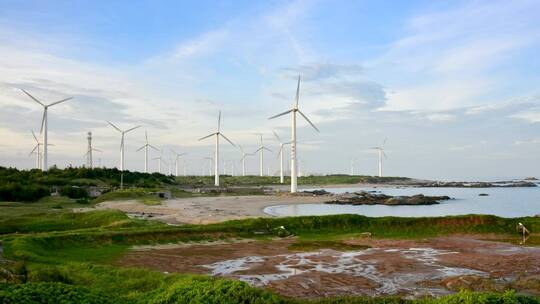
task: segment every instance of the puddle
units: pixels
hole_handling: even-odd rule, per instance
[[[263,256],[252,256],[222,261],[202,266],[210,270],[212,275],[231,277],[244,281],[254,286],[264,286],[276,281],[285,280],[294,276],[314,274],[318,273],[362,277],[375,283],[378,287],[366,292],[375,295],[388,295],[404,293],[439,295],[449,293],[445,288],[420,288],[419,283],[430,280],[439,280],[449,277],[466,275],[487,276],[487,273],[472,269],[446,266],[439,263],[438,257],[442,255],[457,254],[457,252],[427,248],[391,249],[372,248],[366,250],[351,252],[343,252],[327,249],[314,252],[309,252]],[[406,272],[394,266],[382,266],[383,260],[391,258],[398,262],[404,259],[409,261],[411,268]],[[263,267],[265,273],[256,273]],[[254,273],[249,273],[251,269]]]

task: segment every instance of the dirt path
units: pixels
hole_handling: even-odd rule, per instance
[[[350,242],[371,246],[369,249],[345,252],[329,249],[307,252],[292,251],[287,248],[295,239],[262,242],[258,241],[247,242],[138,248],[130,251],[117,264],[124,266],[146,267],[164,272],[189,272],[240,279],[252,285],[267,287],[287,297],[320,297],[340,295],[397,295],[411,297],[446,294],[464,287],[479,290],[501,290],[510,287],[523,292],[540,295],[540,248],[515,246],[511,244],[479,240],[469,237],[445,237],[420,241],[404,240],[354,240]]]
[[[272,195],[258,196],[228,196],[206,197],[187,198],[166,200],[161,205],[153,206],[145,205],[134,200],[104,202],[97,205],[95,209],[116,209],[134,215],[142,215],[172,224],[188,223],[191,224],[202,224],[213,223],[227,220],[248,218],[249,217],[269,217],[269,215],[263,212],[264,207],[283,204],[292,205],[299,204],[322,203],[329,199],[326,197],[304,196]]]

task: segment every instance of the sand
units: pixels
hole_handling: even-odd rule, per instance
[[[323,203],[328,200],[328,197],[306,196],[274,195],[261,195],[257,196],[225,196],[172,199],[163,201],[161,205],[149,206],[135,200],[117,201],[112,201],[100,203],[96,207],[78,211],[85,211],[99,209],[113,209],[122,211],[134,216],[140,216],[145,218],[149,218],[172,224],[203,224],[214,223],[228,220],[249,218],[252,217],[271,217],[271,215],[264,213],[263,209],[269,206]]]

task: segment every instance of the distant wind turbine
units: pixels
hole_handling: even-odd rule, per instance
[[[380,146],[369,148],[378,151],[378,169],[379,177],[382,177],[383,175],[383,170],[382,165],[383,159],[382,161],[383,155],[386,159],[388,157],[384,151],[384,146],[387,140],[387,138],[385,138],[383,142]]]
[[[134,127],[126,130],[122,130],[113,124],[109,121],[106,122],[119,132],[121,133],[120,155],[120,171],[123,171],[124,169],[124,142],[125,134],[142,126],[139,125]]]
[[[198,140],[200,141],[210,137],[215,136],[215,149],[214,166],[215,182],[215,186],[219,186],[220,185],[219,178],[219,140],[220,136],[224,138],[227,141],[233,146],[235,146],[235,144],[231,141],[223,134],[221,132],[221,111],[219,111],[217,132],[211,134],[201,138]]]
[[[175,175],[178,176],[179,176],[178,169],[179,159],[183,157],[182,156],[186,155],[186,153],[177,153],[175,150],[171,149],[171,151],[175,156]],[[184,176],[185,174],[185,169],[184,171]]]
[[[40,133],[43,134],[43,154],[42,165],[41,169],[44,171],[48,171],[48,108],[50,107],[72,99],[72,97],[66,98],[46,105],[23,89],[21,89],[24,93],[34,101],[42,106],[44,110],[42,118],[41,125]]]
[[[238,146],[241,151],[242,155],[241,159],[242,165],[242,176],[245,176],[245,160],[247,156],[251,156],[255,154],[253,153],[245,153],[245,152],[242,146],[238,145],[240,146]]]
[[[292,144],[289,142],[282,142],[280,138],[276,132],[274,130],[273,132],[274,136],[275,136],[277,141],[280,143],[280,147],[279,151],[278,156],[280,159],[280,183],[284,183],[284,170],[283,165],[284,165],[283,161],[283,157],[284,147],[286,145]]]
[[[296,94],[292,109],[289,110],[271,117],[268,119],[273,119],[291,113],[291,193],[297,192],[297,171],[296,146],[297,142],[296,123],[296,113],[298,112],[318,133],[319,131],[315,125],[300,111],[298,107],[300,87],[300,75],[298,79]]]
[[[40,142],[35,134],[33,130],[31,130],[32,135],[36,143],[36,147],[35,145],[33,149],[29,154],[29,155],[36,154],[36,168],[38,169],[42,169],[42,157],[41,146],[43,146],[43,143]],[[48,146],[55,146],[52,144],[48,144]]]
[[[163,150],[161,150],[160,155],[161,156],[151,159],[154,160],[158,160],[158,173],[160,173],[161,175],[162,169],[161,171],[162,167],[162,163],[166,164],[166,162],[163,158]]]
[[[144,160],[144,172],[146,173],[150,172],[148,170],[148,148],[151,148],[157,151],[159,151],[159,149],[149,143],[148,139],[147,130],[145,130],[145,140],[146,140],[145,144],[135,151],[137,151],[137,152],[142,150],[143,148],[145,153],[144,155],[145,159]]]
[[[269,148],[265,147],[263,143],[263,134],[259,133],[255,133],[260,137],[260,145],[259,147],[254,153],[260,152],[260,175],[261,177],[264,176],[264,150],[266,150],[270,152],[272,152]]]
[[[356,159],[352,158],[351,157],[350,164],[350,175],[353,176],[354,174],[354,169],[356,161]]]

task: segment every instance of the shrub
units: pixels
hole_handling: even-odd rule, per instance
[[[66,186],[61,188],[60,193],[63,195],[73,199],[79,199],[88,197],[88,194],[86,190],[82,188],[73,186]]]

